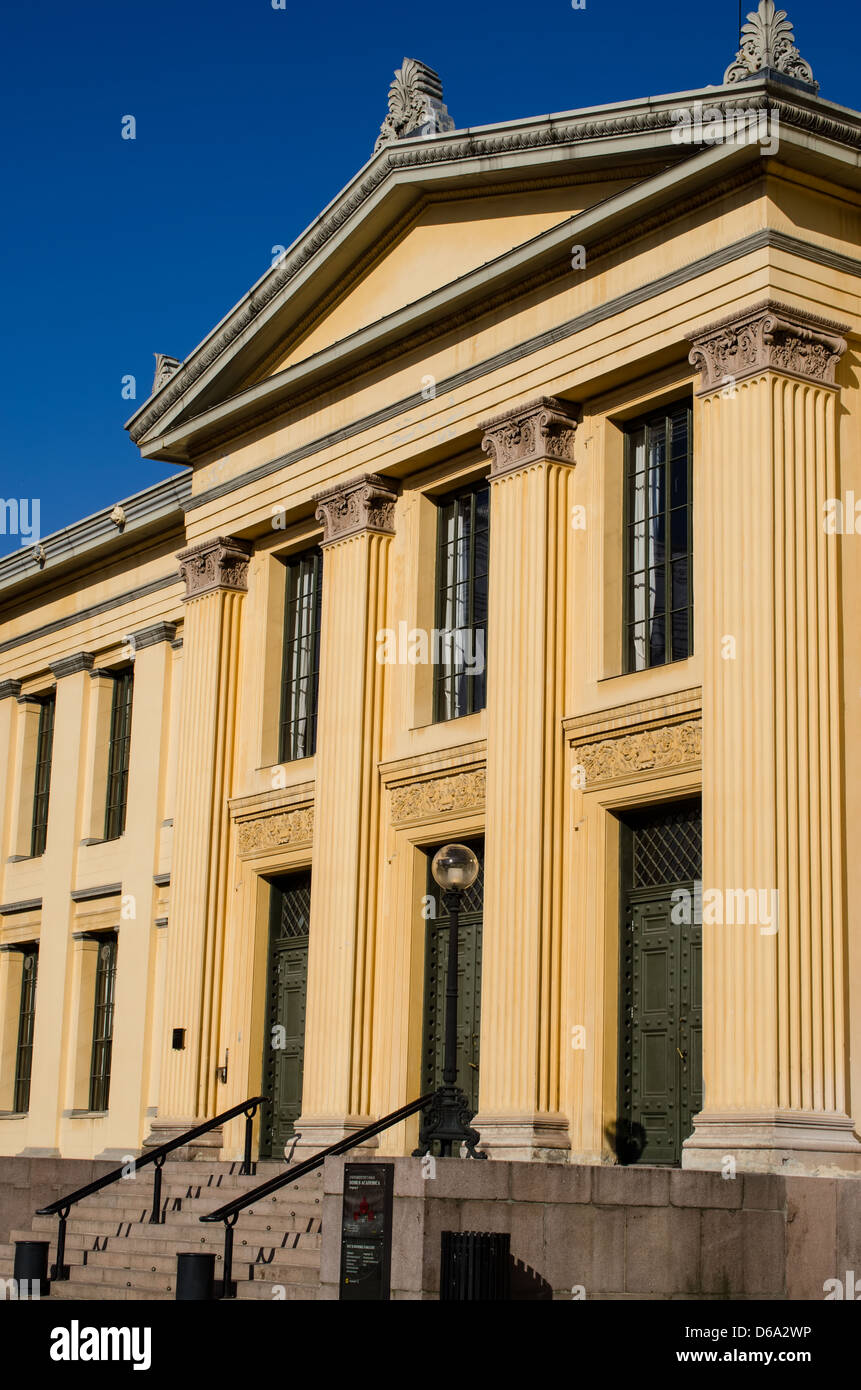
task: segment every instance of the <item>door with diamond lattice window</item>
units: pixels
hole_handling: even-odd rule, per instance
[[[623,904],[621,966],[620,1106],[622,1120],[643,1163],[680,1164],[682,1142],[692,1133],[693,1117],[702,1107],[701,813],[699,803],[685,803],[636,813],[622,823]]]
[[[307,981],[311,877],[310,870],[271,880],[266,1029],[264,1038],[263,1091],[270,1099],[262,1109],[260,1157],[282,1158],[286,1144],[292,1136],[301,1110]]]

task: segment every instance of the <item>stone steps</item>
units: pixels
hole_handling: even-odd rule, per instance
[[[65,1250],[70,1279],[52,1283],[50,1298],[60,1300],[170,1300],[175,1297],[177,1252],[213,1252],[216,1257],[216,1279],[221,1277],[224,1237],[223,1223],[201,1223],[199,1217],[285,1170],[277,1163],[259,1165],[257,1176],[240,1176],[239,1164],[184,1162],[164,1165],[162,1187],[163,1223],[150,1225],[152,1170],[118,1183],[75,1204],[67,1221]],[[264,1199],[240,1214],[234,1233],[233,1272],[238,1298],[312,1300],[317,1297],[321,1245],[322,1181],[319,1171]],[[10,1240],[45,1239],[49,1244],[49,1264],[55,1260],[58,1223],[56,1216],[34,1216],[31,1229],[12,1231]],[[0,1277],[11,1277],[14,1260],[14,1244],[0,1245]]]
[[[141,1219],[140,1213],[130,1216],[121,1214],[94,1212],[85,1216],[70,1215],[66,1223],[67,1243],[72,1234],[125,1238],[132,1234],[145,1234],[154,1239],[171,1239],[178,1228],[185,1226],[197,1231],[200,1239],[218,1234],[223,1239],[223,1222],[204,1223],[199,1220],[200,1212],[191,1209],[167,1213],[166,1219],[161,1224],[150,1224],[148,1215]],[[250,1211],[240,1213],[236,1234],[257,1234],[294,1232],[303,1233],[319,1229],[320,1206],[308,1212],[274,1212],[258,1215]],[[20,1230],[14,1233],[13,1240],[34,1238],[38,1239],[56,1237],[59,1222],[53,1217],[35,1217],[29,1234],[25,1236]]]
[[[254,1188],[254,1183],[240,1186],[229,1181],[223,1184],[208,1186],[196,1183],[169,1181],[165,1179],[162,1184],[161,1203],[178,1199],[205,1201],[212,1208],[223,1204]],[[128,1206],[151,1209],[153,1197],[152,1184],[145,1185],[130,1181],[123,1182],[84,1199],[75,1206],[82,1208],[97,1201],[103,1206]],[[295,1200],[313,1201],[322,1189],[301,1181],[258,1200],[260,1201],[285,1204]]]

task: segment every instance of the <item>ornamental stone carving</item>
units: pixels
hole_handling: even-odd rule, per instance
[[[367,474],[316,495],[316,517],[323,525],[322,544],[332,543],[366,531],[388,534],[394,534],[394,514],[399,485],[396,481],[377,475]]]
[[[482,448],[491,458],[490,476],[493,478],[547,458],[569,463],[575,462],[573,448],[579,409],[567,402],[543,397],[481,424],[484,433]]]
[[[179,359],[166,354],[154,353],[156,361],[152,390],[151,394],[155,395],[175,374],[181,365]]]
[[[440,77],[434,70],[418,60],[404,58],[400,69],[395,71],[395,78],[389,89],[388,100],[389,111],[382,125],[374,150],[375,154],[388,143],[417,134],[432,136],[454,130],[455,124],[442,100],[443,91]]]
[[[767,301],[744,313],[729,316],[708,327],[688,335],[692,343],[689,360],[702,375],[698,394],[702,395],[764,371],[773,370],[812,383],[834,387],[836,366],[847,346],[842,326],[773,301]]]
[[[314,825],[314,807],[310,806],[282,812],[277,814],[258,818],[241,824],[238,833],[239,853],[243,855],[294,843],[305,843],[313,841]]]
[[[702,757],[702,724],[700,718],[600,739],[591,743],[574,745],[574,757],[585,773],[585,789],[589,790],[598,783],[628,779],[635,774],[700,764]]]
[[[218,537],[199,543],[179,553],[177,557],[181,576],[186,586],[185,601],[202,597],[220,590],[242,592],[247,591],[247,577],[251,547],[250,542],[230,537]]]
[[[819,84],[814,80],[810,65],[802,58],[794,42],[793,26],[784,10],[776,10],[774,0],[759,0],[757,11],[749,14],[741,32],[740,48],[733,63],[726,70],[723,81],[728,84],[742,82],[764,70],[779,73],[818,89]]]
[[[393,823],[431,818],[446,814],[484,807],[486,794],[486,773],[483,767],[404,785],[395,786],[391,790],[391,813]]]

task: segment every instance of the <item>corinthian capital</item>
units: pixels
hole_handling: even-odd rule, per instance
[[[836,366],[847,346],[843,326],[774,301],[768,300],[743,313],[731,315],[688,335],[692,345],[689,360],[702,375],[698,394],[703,395],[749,376],[772,370],[797,379],[836,388],[835,376]]]
[[[243,592],[247,591],[247,577],[251,547],[250,542],[230,537],[217,537],[199,543],[179,553],[177,557],[181,577],[186,585],[185,601],[201,597],[220,590]]]
[[[367,531],[388,534],[394,534],[394,512],[399,486],[395,480],[368,473],[316,495],[316,517],[323,525],[322,545],[328,544]]]
[[[482,423],[484,434],[481,447],[491,458],[491,478],[548,458],[569,463],[574,463],[573,448],[579,409],[570,403],[553,398],[543,397]]]

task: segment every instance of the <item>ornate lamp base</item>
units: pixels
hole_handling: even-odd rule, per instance
[[[459,1156],[460,1146],[465,1144],[468,1158],[487,1159],[488,1154],[476,1152],[476,1146],[480,1141],[480,1133],[469,1125],[471,1115],[469,1102],[464,1092],[454,1085],[443,1085],[437,1089],[427,1111],[421,1127],[419,1145],[412,1156],[423,1157],[430,1152],[432,1144],[439,1143],[441,1157]]]

